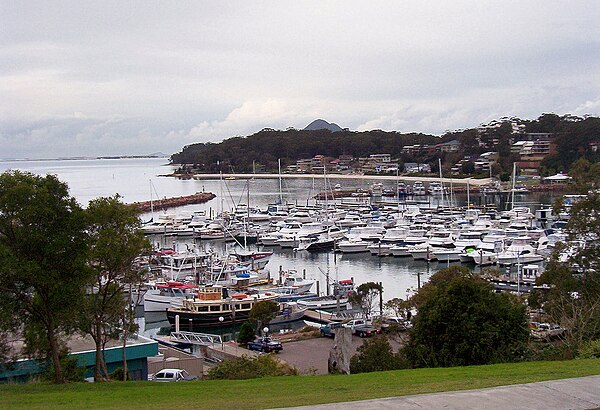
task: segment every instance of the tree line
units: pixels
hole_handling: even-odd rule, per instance
[[[136,209],[121,202],[118,195],[92,200],[84,210],[69,193],[68,186],[52,175],[40,176],[18,171],[8,171],[0,175],[0,368],[8,368],[15,359],[11,354],[9,340],[19,336],[24,342],[22,353],[49,364],[54,383],[64,383],[69,378],[64,369],[68,351],[67,341],[70,337],[88,335],[94,341],[96,354],[94,379],[98,381],[109,378],[103,353],[106,343],[112,339],[121,339],[124,347],[127,338],[135,329],[132,304],[125,298],[141,280],[144,272],[136,260],[151,249],[139,228],[140,222]],[[124,378],[127,377],[126,357],[123,358]]]
[[[524,133],[551,133],[556,149],[543,160],[542,169],[548,173],[566,170],[578,159],[584,158],[592,162],[600,161],[600,153],[590,149],[589,143],[600,140],[600,117],[575,117],[571,115],[544,114],[534,120],[525,120],[517,118],[505,118],[497,122],[498,127],[489,127],[485,130],[474,128],[446,132],[441,136],[419,133],[405,133],[377,130],[355,132],[349,131],[331,132],[325,129],[312,131],[291,129],[283,130],[265,129],[246,137],[237,136],[218,143],[198,143],[185,146],[182,151],[171,155],[172,164],[182,164],[181,172],[218,173],[265,171],[270,172],[277,171],[279,158],[284,167],[304,158],[311,158],[316,155],[336,158],[343,154],[357,158],[385,152],[401,162],[421,162],[430,163],[435,173],[438,158],[442,158],[448,168],[466,155],[475,158],[485,151],[497,151],[499,155],[498,165],[494,170],[496,175],[510,172],[514,161],[518,160],[518,155],[511,153],[511,143],[522,138]],[[403,146],[419,144],[433,145],[456,140],[460,143],[459,153],[424,152],[411,155],[402,152]],[[511,123],[521,124],[523,128],[516,133]]]

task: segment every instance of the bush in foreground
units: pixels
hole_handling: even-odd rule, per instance
[[[265,355],[261,355],[255,358],[250,358],[246,356],[233,360],[225,361],[210,369],[207,376],[208,379],[225,379],[229,380],[240,379],[248,379],[273,376],[277,376],[298,375],[298,371],[294,368],[286,364],[279,361],[270,354]]]
[[[378,336],[371,339],[364,340],[363,345],[357,349],[357,353],[350,359],[350,373],[357,373],[392,370],[406,368],[408,364],[399,353],[394,354],[387,338],[382,336]]]

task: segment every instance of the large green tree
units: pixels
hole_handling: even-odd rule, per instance
[[[119,195],[111,197],[94,199],[90,202],[86,210],[87,231],[89,236],[89,263],[94,275],[86,295],[81,322],[81,329],[93,338],[96,350],[94,379],[99,382],[103,377],[108,377],[103,355],[103,347],[108,340],[115,337],[115,328],[119,327],[126,334],[122,335],[124,341],[132,321],[128,314],[131,305],[126,297],[126,292],[130,292],[132,286],[137,286],[143,279],[144,271],[135,261],[151,247],[140,229],[140,221],[136,209],[121,202]],[[124,377],[128,374],[125,370]]]
[[[88,282],[89,271],[86,267],[87,243],[83,210],[69,194],[67,185],[50,174],[44,177],[18,171],[9,171],[0,175],[0,295],[0,308],[6,316],[7,309],[20,319],[20,332],[25,338],[26,351],[50,359],[54,369],[54,382],[59,383],[65,382],[60,360],[65,351],[65,337],[73,332],[82,306],[84,285]]]
[[[418,313],[413,320],[413,327],[410,331],[410,339],[403,351],[413,367],[435,367],[475,365],[518,360],[525,351],[529,335],[524,305],[514,300],[510,295],[495,293],[492,287],[483,280],[473,276],[466,268],[443,270],[433,275],[432,281],[424,286],[418,293]]]

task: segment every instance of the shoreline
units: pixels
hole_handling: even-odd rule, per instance
[[[235,179],[277,179],[281,177],[283,179],[322,179],[326,178],[332,180],[361,180],[384,181],[400,181],[413,182],[417,181],[426,182],[439,182],[451,184],[481,186],[488,184],[495,180],[488,178],[479,179],[473,178],[451,178],[404,176],[386,175],[371,175],[349,174],[331,174],[329,175],[315,174],[224,174],[168,174],[163,176],[187,179],[206,180],[211,180],[223,178],[228,180]]]

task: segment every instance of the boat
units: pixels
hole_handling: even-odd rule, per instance
[[[334,296],[328,295],[330,296],[321,296],[310,298],[302,299],[297,301],[297,304],[302,307],[309,309],[320,309],[318,310],[334,309],[338,307],[342,308],[349,302],[349,298],[340,296],[341,297]]]
[[[514,238],[510,246],[498,255],[498,263],[502,265],[521,264],[543,261],[544,257],[536,252],[536,250],[530,244],[531,238],[527,236]]]
[[[277,301],[280,302],[288,302],[297,301],[302,299],[313,298],[319,296],[313,292],[303,292],[301,293],[297,287],[289,286],[282,286],[275,288],[271,289],[271,291],[278,294]]]
[[[186,284],[181,282],[171,281],[164,282],[150,282],[145,284],[147,290],[144,295],[143,300],[144,312],[163,312],[174,303],[179,304],[187,297],[192,297],[197,289],[197,287],[191,284]]]
[[[273,325],[292,322],[302,319],[307,309],[308,308],[298,306],[296,302],[291,302],[287,303],[281,303],[281,309],[276,315],[269,323],[269,325]]]
[[[328,295],[302,299],[297,301],[297,304],[301,307],[312,309],[333,309],[346,306],[350,297],[354,291],[354,282],[351,278],[347,280],[342,280],[335,283],[334,282],[332,295]]]
[[[353,253],[368,252],[368,246],[372,244],[372,242],[361,240],[357,238],[357,239],[339,241],[337,245],[338,250],[344,253]]]
[[[335,246],[336,240],[327,234],[321,234],[319,235],[313,235],[305,237],[299,239],[297,246],[293,251],[306,251],[313,252],[328,251],[333,250]]]
[[[207,255],[194,250],[185,251],[179,252],[171,249],[167,249],[155,253],[154,257],[158,262],[158,267],[162,276],[171,280],[181,280],[188,276],[195,276],[205,265]]]
[[[248,320],[250,311],[255,304],[264,301],[275,301],[277,298],[277,294],[268,292],[250,295],[243,293],[230,293],[228,289],[222,286],[214,285],[216,286],[200,286],[194,298],[183,299],[181,307],[177,308],[172,307],[167,309],[167,318],[170,324],[175,325],[177,316],[180,323],[191,326],[222,326],[240,323]]]
[[[262,251],[260,252],[256,251],[240,250],[231,255],[235,256],[243,264],[250,263],[250,269],[253,270],[264,269],[268,263],[273,253],[272,251]]]
[[[415,181],[412,186],[412,194],[416,196],[417,195],[426,195],[426,190],[424,184],[420,181]]]

